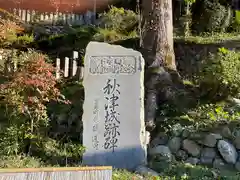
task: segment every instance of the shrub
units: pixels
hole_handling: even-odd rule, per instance
[[[5,20],[1,20],[0,23],[0,44],[3,46],[7,46],[11,44],[15,41],[17,37],[16,33],[19,31],[23,31],[23,29],[18,25],[14,22],[13,21]]]
[[[201,127],[202,126],[206,126],[210,127],[214,124],[221,123],[228,123],[232,121],[239,120],[240,116],[239,110],[229,104],[222,102],[215,104],[210,104],[202,105],[191,111],[189,111],[187,115],[181,117],[184,119],[189,121],[193,123],[195,128]]]
[[[206,91],[206,87],[213,96],[225,97],[229,95],[233,95],[237,94],[240,90],[240,73],[239,75],[240,67],[240,53],[234,51],[228,50],[224,48],[220,48],[217,54],[210,54],[210,56],[202,65],[201,71],[200,74],[200,83],[202,88]]]
[[[22,26],[18,24],[13,21],[0,19],[0,46],[5,47],[7,47],[11,45],[25,46],[33,42],[34,39],[32,35],[30,35],[24,34],[25,29]]]
[[[10,155],[18,155],[24,147],[23,146],[24,144],[23,139],[22,139],[18,137],[22,137],[24,134],[24,129],[20,129],[24,127],[23,126],[19,127],[17,125],[13,125],[9,126],[6,124],[5,123],[6,128],[4,130],[3,128],[1,134],[0,147],[1,147],[0,150],[1,155],[7,156]],[[3,122],[2,123],[3,125]]]
[[[130,31],[134,31],[137,27],[138,21],[138,17],[135,12],[134,12],[130,10],[126,10],[123,8],[117,8],[113,6],[111,6],[110,10],[107,12],[102,13],[104,14],[100,14],[100,18],[99,25],[101,28],[104,28],[116,31],[116,32],[127,35]]]
[[[14,42],[15,45],[20,46],[26,47],[32,43],[34,42],[34,38],[33,35],[29,35],[25,34],[21,36],[18,36]]]
[[[16,23],[21,24],[23,24],[23,21],[18,17],[20,16],[15,15],[12,13],[11,13],[8,11],[4,9],[0,8],[0,14],[1,18],[16,22]]]
[[[240,31],[240,25],[238,21],[237,22],[236,18],[232,18],[231,24],[228,28],[228,31],[231,32],[235,32],[239,33]]]
[[[93,38],[95,39],[93,40],[104,42],[113,42],[119,40],[126,39],[126,36],[123,35],[119,33],[114,30],[104,29],[99,29],[98,33],[95,34]]]
[[[78,28],[77,28],[73,31],[69,33],[61,34],[57,35],[45,36],[41,37],[43,36],[40,34],[38,40],[37,40],[35,45],[36,45],[38,49],[40,49],[45,52],[48,52],[53,50],[59,52],[63,51],[64,50],[70,51],[82,49],[85,49],[87,45],[91,40],[93,35],[95,34],[97,30],[95,27],[90,26],[84,27],[85,26]]]
[[[228,3],[232,1],[226,2],[222,2],[222,0],[213,0],[215,1],[209,0],[197,0],[195,4],[193,4],[193,30],[194,30],[199,33],[200,32],[224,32],[225,30],[230,24],[231,23],[232,11]]]
[[[46,132],[46,129],[48,125],[48,117],[46,108],[46,104],[52,101],[57,101],[65,103],[70,103],[65,100],[56,86],[57,82],[54,73],[54,68],[52,65],[45,62],[45,57],[41,54],[36,53],[32,52],[29,56],[26,56],[26,61],[19,68],[17,72],[13,73],[8,82],[0,85],[0,97],[1,103],[5,108],[6,115],[8,119],[7,126],[9,127],[5,129],[4,134],[10,138],[10,136],[14,136],[16,140],[18,146],[14,152],[19,152],[19,148],[26,148],[27,153],[31,149],[31,145],[39,143],[43,138]],[[15,134],[9,134],[9,128],[14,128]],[[0,143],[4,143],[4,137]],[[8,152],[7,154],[12,154]],[[20,151],[24,151],[23,149]],[[10,146],[14,145],[15,143]]]
[[[68,142],[59,141],[49,138],[47,138],[42,144],[41,148],[39,150],[36,155],[40,157],[41,157],[42,160],[48,164],[52,164],[65,165],[65,166],[70,164],[72,165],[76,164],[75,165],[79,163],[83,154],[85,150],[85,149],[79,142],[77,143],[71,142],[73,141],[68,140]]]
[[[21,155],[17,156],[4,156],[0,157],[0,167],[3,168],[35,168],[42,167],[43,165],[43,164],[39,159],[32,157]]]
[[[78,120],[82,118],[82,108],[84,100],[84,89],[81,82],[74,81],[74,79],[70,80],[61,83],[61,87],[59,88],[66,98],[71,101],[71,105],[62,104],[54,102],[49,104],[48,107],[48,114],[51,114],[51,125],[50,123],[51,128],[49,132],[49,134],[51,137],[64,140],[69,139],[77,142],[82,143],[82,121]]]

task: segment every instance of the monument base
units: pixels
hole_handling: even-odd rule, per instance
[[[140,147],[135,147],[120,149],[116,149],[116,151],[112,152],[101,152],[93,154],[88,153],[84,154],[83,159],[83,164],[89,166],[104,166],[106,165],[111,166],[114,168],[131,170],[132,171],[136,170],[136,168],[140,165],[145,165],[147,161],[140,161],[147,158],[146,150],[139,146]]]

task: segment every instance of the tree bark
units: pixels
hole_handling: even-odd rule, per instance
[[[159,91],[160,89],[160,95],[162,99],[167,98],[167,92],[172,83],[172,72],[176,71],[175,57],[174,53],[173,44],[173,30],[172,7],[172,0],[143,0],[142,7],[143,18],[142,21],[142,43],[141,48],[143,56],[146,62],[146,77],[145,81],[146,93],[146,103],[145,116],[146,126],[147,130],[152,131],[155,127],[155,122],[157,106]]]

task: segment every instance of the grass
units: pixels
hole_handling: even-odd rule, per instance
[[[144,177],[144,180],[211,180],[215,179],[224,180],[238,180],[240,179],[240,175],[237,171],[219,170],[213,169],[201,166],[193,166],[189,164],[177,163],[179,164],[173,164],[168,167],[161,172],[160,171],[160,176],[156,177]],[[122,170],[114,170],[113,173],[113,180],[129,180],[133,179],[136,180],[140,180],[141,178],[139,175]]]
[[[129,172],[125,170],[114,170],[113,173],[113,180],[134,180],[132,179],[136,180],[140,179],[139,175]]]
[[[218,44],[219,43],[223,43],[229,41],[239,41],[240,39],[240,34],[238,33],[217,33],[209,34],[211,33],[207,33],[200,36],[197,35],[197,36],[192,35],[187,37],[181,36],[175,36],[174,39],[176,41],[184,41],[192,43],[201,44],[210,44],[214,43]]]

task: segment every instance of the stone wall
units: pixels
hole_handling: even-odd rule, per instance
[[[240,172],[240,129],[239,122],[233,122],[235,123],[223,124],[219,124],[215,126],[201,130],[195,130],[192,128],[187,127],[183,128],[180,124],[175,125],[174,130],[168,135],[165,133],[161,132],[151,141],[149,149],[150,160],[155,162],[164,160],[171,161],[180,161],[194,165],[201,164],[199,165],[204,165],[218,169],[231,169],[235,168]]]

